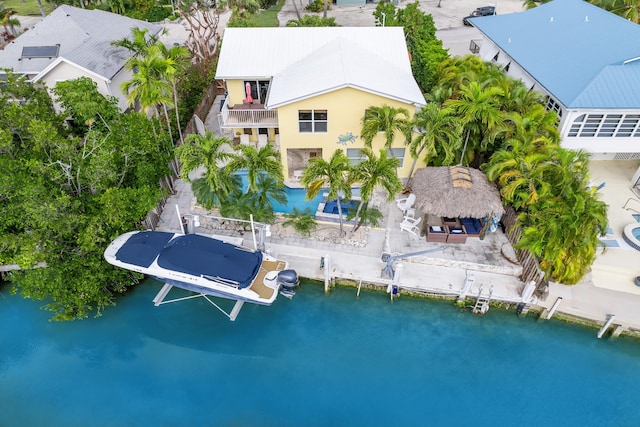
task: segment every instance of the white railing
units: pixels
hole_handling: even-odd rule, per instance
[[[278,127],[278,115],[277,110],[268,110],[261,106],[243,105],[235,108],[229,108],[228,98],[223,105],[219,118],[219,123],[221,128],[243,128],[252,127],[273,128]]]

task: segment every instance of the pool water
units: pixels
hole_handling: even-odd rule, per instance
[[[303,188],[292,188],[285,186],[285,191],[287,199],[287,204],[281,204],[273,200],[271,200],[273,206],[274,212],[279,213],[290,214],[294,213],[294,208],[297,208],[301,213],[308,209],[311,215],[315,215],[320,204],[323,200],[323,191],[320,191],[312,200],[306,200],[306,190]],[[248,184],[246,176],[246,172],[241,171],[236,173],[242,178],[242,187],[245,192]],[[354,196],[359,196],[359,188],[354,188],[352,191]]]
[[[358,299],[354,288],[337,288],[326,296],[320,284],[305,281],[293,300],[279,298],[272,307],[245,304],[236,321],[232,323],[202,298],[156,307],[150,302],[162,284],[148,279],[107,310],[102,317],[64,323],[51,323],[40,303],[9,295],[6,288],[0,288],[0,345],[0,426],[257,426],[493,426],[510,425],[635,426],[640,416],[637,394],[640,381],[640,342],[626,338],[597,340],[595,331],[558,322],[515,317],[515,313],[492,309],[481,318],[455,308],[451,302],[436,302],[403,297],[391,303],[384,292],[363,291]],[[182,291],[173,290],[170,296],[179,297]]]
[[[333,200],[335,201],[330,201],[326,202],[323,208],[323,213],[335,214],[339,214],[338,210],[337,201]],[[345,216],[347,216],[350,210],[357,208],[357,204],[351,201],[349,202],[340,202],[342,214]]]

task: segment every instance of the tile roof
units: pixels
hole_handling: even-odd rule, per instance
[[[410,62],[402,27],[324,27],[286,28],[226,28],[216,75],[217,79],[272,79],[267,106],[273,108],[323,93],[345,87],[350,87],[421,106],[426,103],[412,74]]]
[[[640,56],[637,41],[640,37],[640,26],[581,0],[555,0],[524,12],[494,16],[471,18],[473,25],[503,50],[559,101],[568,108],[640,108],[640,93],[637,89],[640,78],[640,61],[633,59]]]
[[[111,79],[123,66],[129,55],[127,49],[111,47],[111,41],[129,37],[133,27],[148,28],[152,34],[158,33],[163,27],[97,9],[92,10],[77,8],[66,5],[61,5],[45,18],[0,51],[0,63],[3,68],[12,68],[15,72],[38,75],[58,58],[43,58],[21,59],[23,46],[47,46],[60,45],[58,57],[75,64],[107,79]]]

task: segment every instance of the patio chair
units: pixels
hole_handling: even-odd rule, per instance
[[[403,221],[400,224],[400,231],[406,231],[414,235],[418,236],[420,229],[419,225],[422,219],[421,217],[416,218],[404,217]]]
[[[404,214],[408,209],[412,208],[415,202],[416,198],[416,197],[413,193],[408,196],[408,197],[396,200],[396,205]]]

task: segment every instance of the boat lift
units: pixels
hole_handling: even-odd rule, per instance
[[[168,300],[163,300],[174,286],[166,282],[153,300],[154,305],[157,306],[164,304],[182,301],[195,298],[202,297],[228,317],[230,321],[234,321],[239,313],[245,301],[240,300],[236,300],[232,310],[228,313],[216,303],[210,299],[209,295],[203,293],[199,293],[179,298]]]
[[[215,307],[232,321],[234,321],[240,312],[245,301],[240,300],[236,300],[231,312],[227,312],[212,300],[208,294],[198,293],[184,297],[167,300],[165,298],[174,286],[169,283],[165,283],[153,300],[155,306],[202,297]],[[249,222],[251,226],[252,236],[255,250],[264,250],[264,236],[268,237],[271,235],[269,225],[260,223],[256,224],[253,219],[253,215],[251,213]],[[183,234],[191,232],[195,232],[195,227],[200,226],[200,216],[188,214],[192,220],[191,224],[186,220],[185,215],[182,214],[178,205],[175,205],[178,218],[180,219],[180,228]],[[259,243],[256,239],[256,228],[258,228]],[[228,218],[237,221],[248,222],[245,220],[239,220]]]
[[[445,247],[440,247],[431,249],[415,252],[393,256],[388,253],[382,253],[381,257],[381,261],[386,263],[386,265],[383,269],[381,273],[381,277],[384,278],[393,279],[395,275],[394,262],[398,260],[421,255],[434,252],[440,251],[444,251]]]

